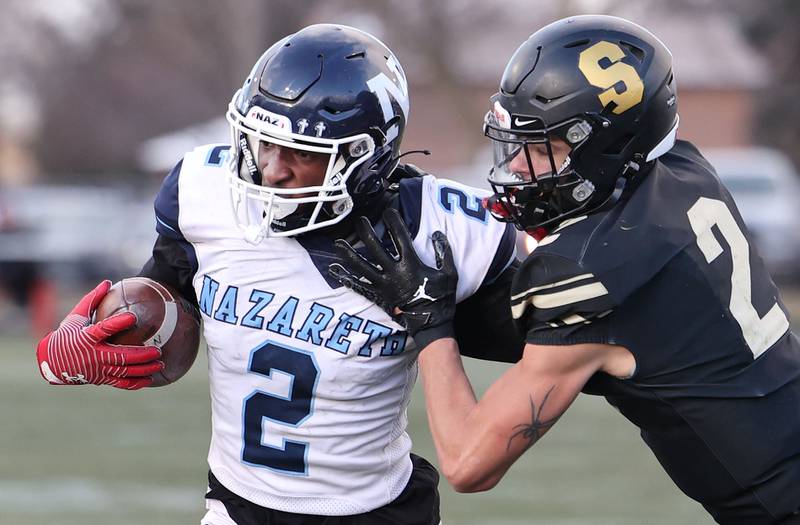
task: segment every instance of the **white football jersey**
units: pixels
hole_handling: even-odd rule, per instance
[[[379,307],[328,277],[327,265],[335,260],[331,240],[319,234],[267,239],[255,246],[246,242],[236,224],[228,201],[227,146],[211,145],[193,149],[167,178],[155,202],[159,233],[183,241],[196,269],[193,282],[202,316],[208,357],[212,411],[212,436],[208,460],[212,472],[227,489],[258,505],[287,512],[326,515],[347,515],[367,512],[391,502],[402,492],[411,474],[411,441],[406,432],[406,408],[417,375],[414,340]],[[430,236],[436,229],[447,233],[459,273],[457,300],[465,299],[503,270],[512,261],[514,238],[503,224],[493,220],[479,203],[485,192],[428,176],[401,181],[399,204],[422,260],[433,267],[434,257]]]

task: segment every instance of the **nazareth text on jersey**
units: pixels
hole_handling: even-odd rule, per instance
[[[416,376],[416,354],[413,340],[382,309],[328,277],[327,265],[335,260],[331,240],[319,231],[294,237],[268,238],[256,246],[245,241],[235,223],[228,199],[226,145],[197,147],[168,175],[156,200],[158,232],[184,246],[193,273],[192,282],[203,320],[208,353],[212,414],[212,437],[208,460],[213,474],[227,489],[258,505],[298,514],[345,515],[364,513],[389,503],[402,492],[411,474],[410,440],[406,432],[406,409]],[[422,259],[433,266],[435,258],[429,235],[440,229],[449,236],[459,273],[457,299],[465,300],[503,271],[514,257],[514,235],[508,228],[491,220],[480,206],[481,195],[459,184],[425,176],[402,181],[399,191],[399,208],[414,236],[414,244]]]

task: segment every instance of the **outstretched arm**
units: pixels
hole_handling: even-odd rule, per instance
[[[496,484],[515,460],[547,432],[574,400],[588,379],[599,370],[625,376],[626,358],[632,358],[625,348],[600,344],[562,346],[526,345],[522,359],[510,369],[477,401],[463,368],[452,328],[457,278],[451,252],[445,236],[438,231],[432,237],[437,257],[437,268],[427,267],[417,256],[407,230],[396,212],[390,211],[384,215],[388,229],[399,255],[394,258],[384,250],[368,223],[361,224],[358,232],[371,260],[367,260],[345,243],[337,240],[337,248],[344,263],[331,265],[330,273],[344,284],[379,304],[407,328],[421,350],[420,359],[430,425],[442,469],[449,481],[460,491],[488,490]]]
[[[453,339],[440,339],[428,345],[419,357],[430,427],[443,473],[458,492],[470,492],[487,490],[495,486],[515,460],[544,435],[572,403],[590,376],[602,366],[608,350],[602,345],[578,345],[566,347],[527,345],[522,360],[513,366],[491,386],[478,402],[463,368],[457,345]]]

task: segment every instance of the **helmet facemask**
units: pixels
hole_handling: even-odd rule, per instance
[[[484,134],[491,139],[493,152],[493,164],[488,179],[495,193],[489,209],[498,220],[514,223],[519,230],[527,230],[533,227],[548,227],[587,208],[595,192],[595,185],[575,169],[574,159],[578,158],[594,131],[588,117],[576,117],[549,127],[539,118],[522,119],[523,129],[510,129],[510,117],[502,115],[502,109],[495,105],[495,110],[488,112],[484,121]],[[563,162],[556,162],[553,144],[555,139],[559,139],[571,147]],[[536,171],[533,159],[535,155],[549,158],[549,169]],[[521,155],[527,166],[527,172],[520,173],[512,170],[512,163],[518,164]]]
[[[229,105],[227,119],[231,125],[233,152],[229,174],[230,197],[237,225],[243,230],[247,241],[256,244],[267,237],[286,237],[333,225],[343,220],[353,210],[353,200],[348,191],[347,182],[357,170],[368,169],[376,153],[376,143],[371,135],[364,133],[339,139],[322,138],[292,132],[290,121],[286,118],[253,105],[244,116],[236,107],[238,92]],[[259,146],[261,141],[287,148],[329,156],[319,185],[294,188],[276,188],[265,186],[258,162]]]

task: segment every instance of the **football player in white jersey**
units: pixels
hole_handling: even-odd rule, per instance
[[[455,334],[465,355],[507,361],[518,359],[523,345],[513,330],[507,298],[514,268],[514,228],[492,220],[480,202],[488,193],[424,174],[412,166],[399,164],[400,144],[409,114],[408,87],[401,65],[388,47],[367,33],[345,26],[312,25],[279,41],[263,54],[228,107],[232,144],[205,145],[188,152],[166,178],[155,202],[158,236],[151,258],[140,274],[176,288],[200,310],[207,344],[212,405],[209,487],[204,525],[257,524],[434,524],[439,523],[438,476],[431,464],[412,454],[405,412],[416,377],[417,347],[451,333],[450,324],[441,325],[421,312],[415,323],[400,325],[378,305],[343,285],[328,273],[328,266],[340,260],[332,240],[345,237],[359,250],[356,233],[374,227],[386,245],[397,251],[411,242],[423,261],[432,265],[442,257],[430,241],[434,231],[448,234],[457,275]],[[132,314],[122,314],[91,325],[92,310],[109,288],[106,281],[79,304],[65,323],[41,341],[36,353],[45,379],[54,384],[103,384],[132,389],[150,385],[149,376],[161,367],[155,347],[108,347],[102,339],[133,324]],[[405,223],[411,237],[395,240],[383,221]],[[440,292],[422,283],[410,282],[421,299]]]

